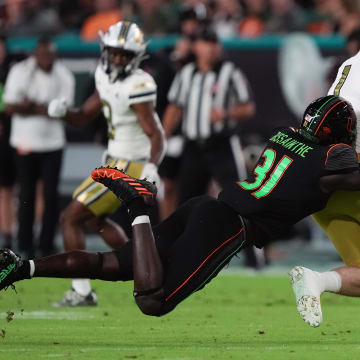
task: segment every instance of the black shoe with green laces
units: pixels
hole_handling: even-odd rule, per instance
[[[23,260],[10,250],[4,248],[0,250],[0,290],[5,289],[5,290],[10,286],[15,290],[14,282],[24,279],[24,277],[21,277],[20,273],[18,270],[23,264]]]

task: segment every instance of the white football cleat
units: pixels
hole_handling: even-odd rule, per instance
[[[78,294],[73,288],[66,293],[64,298],[61,301],[53,303],[52,302],[52,306],[57,307],[66,307],[87,306],[96,306],[97,304],[97,296],[95,292],[96,291],[91,290],[89,294],[85,296]]]
[[[295,266],[289,273],[291,279],[292,285],[293,290],[296,298],[297,308],[298,312],[303,319],[308,324],[313,327],[318,327],[322,322],[322,313],[320,301],[320,291],[318,287],[314,272],[307,268],[300,266]]]

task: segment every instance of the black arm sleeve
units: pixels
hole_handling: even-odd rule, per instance
[[[360,174],[355,150],[347,145],[338,144],[333,146],[329,149],[320,181],[321,188],[326,192],[332,192],[338,190],[360,190]]]
[[[327,153],[327,157],[326,157],[324,170],[322,175],[349,173],[353,172],[358,169],[357,156],[355,150],[351,147],[347,145],[343,144],[337,144],[330,147]]]

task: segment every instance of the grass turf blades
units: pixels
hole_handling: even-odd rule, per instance
[[[179,360],[202,359],[302,359],[354,359],[358,357],[360,324],[358,317],[359,300],[328,294],[322,297],[324,322],[318,329],[310,328],[297,314],[294,297],[289,280],[286,276],[233,275],[224,273],[203,290],[193,295],[181,304],[171,313],[161,318],[147,317],[140,313],[132,298],[132,283],[118,283],[95,281],[93,285],[99,295],[99,306],[92,308],[52,308],[50,303],[59,299],[68,288],[68,280],[35,279],[17,284],[18,294],[10,290],[0,293],[0,359],[44,359],[48,358],[81,359],[175,359]]]

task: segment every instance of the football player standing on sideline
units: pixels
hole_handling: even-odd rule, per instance
[[[84,103],[80,109],[68,109],[66,102],[61,99],[56,99],[49,104],[48,112],[50,116],[63,118],[67,122],[73,125],[81,125],[96,117],[102,109],[107,122],[108,126],[108,144],[105,163],[110,166],[125,169],[132,177],[145,178],[159,185],[159,177],[157,168],[163,157],[165,145],[165,140],[160,122],[154,109],[156,98],[156,85],[152,77],[138,67],[145,54],[146,46],[142,32],[136,24],[126,21],[113,24],[105,34],[100,33],[101,49],[101,58],[95,73],[95,79],[96,89],[93,95]],[[95,182],[89,177],[75,190],[72,201],[62,214],[61,220],[65,251],[85,249],[85,238],[82,226],[85,224],[99,234],[109,246],[115,249],[119,248],[126,243],[128,239],[121,227],[105,216],[118,209],[121,203],[115,195],[104,186]],[[72,279],[72,290],[68,291],[64,299],[56,304],[60,306],[97,305],[97,298],[88,279]]]
[[[301,266],[296,266],[290,273],[296,298],[297,308],[300,315],[311,327],[318,327],[322,321],[322,312],[320,302],[320,296],[325,291],[356,297],[360,297],[360,192],[338,191],[331,196],[325,209],[313,215],[314,219],[331,240],[346,266],[341,267],[333,271],[320,273]],[[358,118],[360,117],[360,88],[358,81],[360,74],[360,42],[359,31],[348,38],[348,53],[354,52],[354,56],[350,57],[340,66],[335,80],[328,92],[329,95],[340,96],[351,103]],[[360,138],[358,134],[356,141],[356,149],[359,159],[360,149]],[[360,130],[358,122],[357,127],[357,135]],[[316,306],[307,306],[312,302]]]

